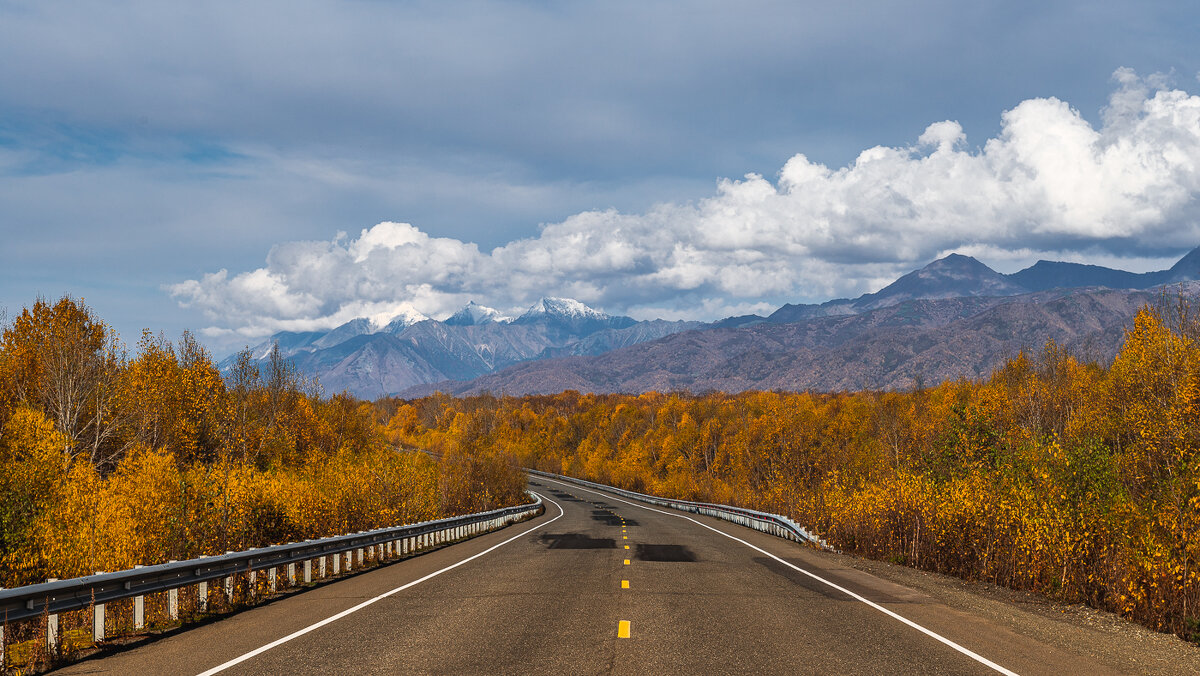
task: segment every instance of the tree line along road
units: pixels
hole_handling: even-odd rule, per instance
[[[966,585],[898,568],[895,575],[874,575],[854,566],[854,558],[821,552],[725,522],[639,504],[602,492],[538,477],[529,486],[548,501],[541,517],[262,605],[215,622],[172,634],[127,651],[63,668],[66,674],[227,674],[342,673],[535,674],[929,674],[1200,673],[1200,652],[1175,638],[1124,625],[1090,627],[1073,616],[1058,620],[1045,608],[1031,608],[960,589]]]

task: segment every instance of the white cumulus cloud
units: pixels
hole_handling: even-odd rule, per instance
[[[910,146],[869,148],[847,166],[832,169],[798,154],[786,162],[774,182],[756,174],[718,183],[715,195],[691,204],[664,203],[637,215],[608,210],[583,212],[542,228],[538,235],[483,252],[473,243],[433,236],[408,223],[381,222],[351,238],[340,232],[332,241],[294,241],[274,246],[263,268],[231,275],[224,270],[172,286],[169,291],[182,305],[202,309],[215,324],[210,333],[231,329],[249,337],[281,329],[327,328],[359,315],[382,320],[411,307],[432,316],[444,316],[471,299],[512,313],[542,295],[570,296],[615,312],[712,320],[722,311],[762,310],[765,304],[862,293],[950,251],[991,252],[999,259],[1078,258],[1084,253],[1109,260],[1161,258],[1200,244],[1197,197],[1200,192],[1200,97],[1170,87],[1162,76],[1141,77],[1123,68],[1114,74],[1115,88],[1096,128],[1065,102],[1054,98],[1029,99],[1003,113],[1000,134],[974,147],[957,121],[931,123]]]

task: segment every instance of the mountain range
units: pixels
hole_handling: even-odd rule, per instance
[[[380,328],[367,319],[354,319],[327,332],[279,332],[250,350],[258,361],[266,363],[275,344],[305,375],[316,376],[326,391],[348,391],[360,397],[371,399],[392,394],[422,384],[446,381],[465,381],[524,361],[574,355],[596,354],[701,326],[699,322],[653,320],[640,322],[624,316],[611,316],[572,299],[543,298],[515,319],[504,316],[496,310],[472,302],[442,322],[414,313],[401,314]],[[224,371],[232,366],[237,356],[231,356],[219,364]]]
[[[280,332],[251,350],[264,361],[276,343],[303,373],[316,376],[327,391],[348,391],[360,397],[421,396],[437,391],[460,395],[489,391],[510,394],[551,393],[571,389],[594,392],[775,389],[798,390],[893,389],[957,378],[981,378],[1019,350],[1039,347],[1051,338],[1087,358],[1107,360],[1117,353],[1125,328],[1139,308],[1161,296],[1163,285],[1179,284],[1187,294],[1199,292],[1200,247],[1164,271],[1137,273],[1078,263],[1042,261],[1016,273],[1002,275],[970,256],[951,254],[903,276],[875,293],[818,304],[787,304],[767,316],[732,317],[709,324],[611,316],[571,299],[543,298],[515,319],[473,302],[442,322],[409,312],[380,327],[359,318],[327,332]]]

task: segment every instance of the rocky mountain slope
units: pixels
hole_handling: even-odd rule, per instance
[[[274,344],[304,373],[317,377],[328,393],[346,390],[364,399],[396,394],[418,395],[436,390],[464,393],[487,390],[520,393],[576,389],[599,392],[662,389],[845,389],[910,387],[915,381],[980,376],[1023,347],[1038,347],[1050,338],[1103,359],[1115,353],[1122,329],[1138,308],[1158,294],[1152,288],[1200,279],[1200,252],[1197,248],[1166,270],[1138,273],[1075,263],[1043,261],[1016,273],[1000,274],[972,257],[952,254],[903,276],[877,292],[815,304],[785,305],[768,316],[731,317],[711,324],[611,316],[570,298],[543,298],[515,319],[473,302],[441,322],[409,309],[381,327],[359,318],[326,332],[281,332],[251,350],[254,357],[266,361]]]
[[[472,302],[443,322],[410,312],[401,315],[379,329],[366,319],[355,319],[328,332],[281,332],[251,349],[253,357],[265,363],[274,345],[304,374],[317,377],[326,392],[348,391],[366,399],[392,394],[420,384],[453,380],[468,380],[523,361],[565,355],[591,355],[701,326],[695,322],[638,322],[628,317],[608,315],[571,299],[543,298],[514,320],[503,316],[495,310]],[[233,366],[233,356],[221,363],[223,370]]]
[[[1140,307],[1160,297],[1154,290],[1056,290],[1011,297],[985,296],[911,300],[854,315],[830,316],[789,323],[764,322],[752,326],[690,331],[598,355],[528,362],[467,382],[446,382],[409,389],[401,396],[422,396],[438,390],[459,396],[487,392],[517,395],[558,392],[569,389],[596,393],[662,391],[818,390],[823,391],[909,388],[920,382],[932,383],[948,379],[982,377],[1024,348],[1037,350],[1051,338],[1084,358],[1111,359],[1120,345],[1124,330]],[[1190,292],[1200,291],[1200,285],[1191,285]]]

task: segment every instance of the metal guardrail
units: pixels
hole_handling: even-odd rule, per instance
[[[566,476],[526,469],[529,474],[594,488],[644,502],[679,510],[718,518],[784,538],[811,545],[826,550],[833,550],[826,542],[792,520],[780,515],[724,505],[671,499],[640,493]]]
[[[441,533],[464,527],[522,516],[545,509],[540,496],[532,503],[480,513],[350,534],[155,565],[120,571],[0,590],[0,622],[15,622],[45,615],[84,609],[96,605],[170,590],[254,571],[263,570],[382,545],[408,538]],[[464,531],[451,539],[463,538],[469,533]]]

